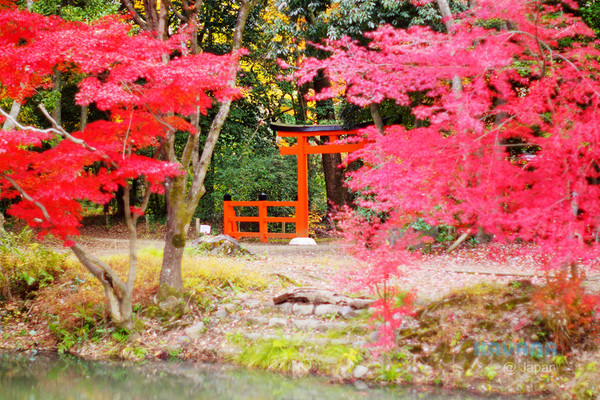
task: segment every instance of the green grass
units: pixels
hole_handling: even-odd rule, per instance
[[[283,337],[271,339],[258,340],[253,343],[237,337],[229,339],[243,349],[235,359],[237,363],[249,367],[284,373],[291,373],[294,363],[302,363],[309,371],[317,371],[327,374],[337,373],[341,367],[352,368],[360,363],[364,358],[363,350],[358,350],[349,346],[334,344],[317,345],[306,341],[303,336],[296,336],[291,338]]]

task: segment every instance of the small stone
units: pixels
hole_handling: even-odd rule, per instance
[[[307,320],[295,320],[291,323],[296,329],[303,330],[309,330],[316,329],[319,325],[319,321],[315,320],[311,320],[309,319]]]
[[[238,348],[228,346],[224,346],[217,350],[217,353],[222,357],[228,359],[228,358],[232,358],[238,355],[240,351],[239,350]]]
[[[299,315],[312,315],[314,310],[314,306],[311,304],[294,304],[292,308],[293,315],[294,314]]]
[[[249,316],[245,318],[246,322],[252,325],[265,325],[270,322],[269,321],[267,318],[263,317],[261,317]]]
[[[362,365],[359,365],[354,369],[353,373],[353,377],[356,379],[361,379],[366,376],[369,371],[369,370],[366,366]]]
[[[342,329],[346,327],[346,324],[342,322],[333,322],[331,323],[321,323],[317,328],[320,332],[324,332],[330,330],[337,330]]]
[[[228,315],[227,311],[223,309],[219,309],[219,310],[215,312],[215,318],[220,319],[225,319]]]
[[[371,332],[368,337],[368,341],[371,343],[375,343],[379,341],[379,336],[377,332],[378,331],[373,331],[375,332]]]
[[[267,310],[273,311],[277,310],[277,307],[272,300],[268,300],[268,301],[262,303],[260,306],[262,309]]]
[[[249,309],[253,309],[258,308],[262,305],[261,301],[253,299],[249,299],[244,302],[244,307]]]
[[[184,347],[190,344],[191,342],[191,338],[185,335],[180,335],[182,336],[177,337],[177,341],[180,346]]]
[[[357,314],[355,310],[352,307],[348,306],[344,306],[339,310],[339,314],[340,314],[342,318],[347,319],[352,318],[357,316]]]
[[[206,328],[204,322],[198,322],[198,323],[185,329],[184,333],[190,340],[194,341],[201,337],[204,332],[205,332]]]
[[[256,332],[252,332],[248,333],[244,333],[243,336],[243,337],[249,340],[254,341],[261,339],[264,336],[260,333]]]
[[[351,378],[350,367],[345,365],[343,365],[339,368],[338,375],[342,380],[348,380]]]
[[[215,254],[231,256],[236,256],[253,255],[249,251],[242,247],[236,239],[226,235],[218,235],[216,236],[207,236],[201,237],[192,241],[190,245],[195,246],[199,249]]]
[[[176,308],[178,304],[178,299],[174,296],[170,296],[165,299],[165,300],[160,303],[159,302],[159,307],[162,311],[169,312],[173,312]]]
[[[333,345],[353,345],[353,343],[351,340],[347,339],[332,339],[330,343]]]
[[[296,377],[304,376],[308,374],[310,370],[309,369],[303,362],[297,361],[293,361],[291,367],[291,371],[293,376]]]
[[[355,309],[366,309],[370,307],[370,305],[375,301],[368,299],[353,299],[351,302],[351,307]]]
[[[249,299],[250,298],[250,294],[246,293],[239,293],[235,296],[241,301],[245,301]]]
[[[230,314],[234,312],[237,308],[237,305],[232,303],[228,303],[223,305],[222,306],[222,307],[226,312]]]
[[[341,307],[336,305],[330,304],[321,304],[316,306],[314,310],[314,314],[318,316],[331,315],[337,315],[340,311]]]
[[[284,327],[287,323],[287,319],[283,318],[278,318],[272,317],[274,318],[270,318],[268,323],[269,327]]]
[[[292,313],[293,305],[292,303],[287,302],[275,306],[278,310],[279,311],[283,313]]]
[[[369,389],[368,385],[364,382],[360,380],[356,380],[354,383],[355,388],[360,391],[367,390]]]

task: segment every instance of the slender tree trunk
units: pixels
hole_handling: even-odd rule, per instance
[[[375,103],[371,103],[369,109],[370,107],[370,110],[371,116],[376,128],[378,129],[379,133],[383,134],[384,132],[384,128],[385,128],[381,114],[379,104]]]
[[[86,127],[88,122],[88,118],[89,108],[86,104],[85,106],[81,106],[80,117],[80,130],[83,131]]]
[[[53,112],[52,117],[58,125],[62,125],[62,120],[61,116],[62,112],[61,100],[60,95],[55,103],[55,107]],[[55,70],[53,77],[54,90],[60,94],[61,93],[62,79],[62,74],[60,70]]]
[[[4,236],[5,236],[6,232],[4,226],[5,222],[5,218],[3,214],[3,213],[0,212],[0,238]]]
[[[453,15],[449,6],[448,0],[436,0],[437,5],[444,22],[446,29],[449,34],[452,34],[454,23],[455,23]],[[457,95],[461,93],[463,88],[461,78],[458,76],[454,76],[452,80],[452,89]]]
[[[165,245],[163,255],[163,262],[160,274],[160,297],[163,298],[173,295],[179,296],[183,286],[183,281],[181,271],[181,265],[183,257],[184,248],[186,243],[188,229],[184,226],[182,227],[178,222],[181,220],[177,216],[179,210],[175,207],[168,206],[167,225],[167,230],[165,238]]]
[[[223,101],[220,106],[208,132],[206,141],[201,149],[199,138],[200,134],[189,135],[180,162],[184,174],[166,181],[165,185],[167,208],[167,230],[159,286],[159,298],[181,293],[182,289],[182,278],[181,263],[190,223],[200,199],[205,193],[204,182],[221,129],[230,111],[231,101]],[[144,0],[145,15],[143,16],[136,10],[131,0],[122,0],[136,22],[144,29],[158,32],[161,37],[165,37],[169,23],[168,11],[172,10],[175,16],[192,27],[197,27],[197,16],[202,5],[202,1],[196,1],[192,7],[185,7],[181,12],[177,11],[171,1],[161,1],[159,9],[155,0]],[[250,12],[257,0],[241,0],[233,35],[232,52],[241,49],[243,32]],[[163,153],[168,161],[178,161],[174,148],[172,131],[165,144]],[[197,32],[193,31],[190,38],[191,50],[196,53],[202,50],[198,48]],[[199,126],[199,114],[192,119],[192,125]],[[230,86],[235,87],[235,77],[231,78]],[[191,169],[194,174],[188,174]]]
[[[185,202],[185,198],[187,183],[187,176],[181,175],[173,178],[168,178],[165,185],[166,191],[167,215],[167,229],[163,254],[163,260],[160,273],[159,286],[159,298],[163,299],[172,295],[179,297],[183,288],[183,282],[181,270],[181,265],[191,217],[188,213],[188,208]],[[167,157],[171,159],[175,157],[174,148],[174,142],[172,139],[166,146]]]
[[[341,154],[337,153],[338,154],[322,154],[322,165],[324,174],[326,190],[328,202],[328,210],[333,211],[336,207],[340,207],[349,203],[350,197],[347,189],[344,185],[344,170],[338,166],[342,164]],[[327,140],[323,140],[325,143]]]
[[[10,118],[7,118],[4,123],[2,129],[5,130],[9,130],[15,127],[16,123],[15,122],[17,119],[22,105],[21,103],[17,101],[13,101],[11,108],[10,114]]]
[[[129,330],[133,329],[133,294],[137,269],[137,252],[136,248],[137,240],[137,231],[136,226],[139,215],[130,213],[129,207],[133,204],[131,201],[131,185],[129,184],[124,188],[123,195],[123,202],[126,207],[125,219],[128,230],[129,248],[129,268],[126,282],[121,281],[117,274],[103,261],[89,254],[82,248],[78,245],[73,246],[72,250],[78,259],[100,282],[103,286],[108,303],[110,316],[112,321],[115,326]],[[148,203],[150,192],[146,184],[144,196],[140,209],[145,210]]]
[[[15,127],[16,125],[15,121],[17,120],[22,104],[16,100],[13,101],[9,115],[11,116],[6,119],[2,127],[2,130],[9,130]],[[5,232],[4,227],[5,218],[2,212],[0,212],[0,237],[4,236]]]
[[[296,124],[303,124],[307,123],[308,119],[308,105],[306,99],[306,97],[309,91],[309,82],[298,87],[297,94],[298,105],[298,109],[294,112]]]
[[[344,185],[344,176],[345,172],[340,166],[342,162],[341,154],[336,153],[334,154],[322,154],[322,164],[328,202],[328,211],[331,212],[337,207],[349,204],[350,200],[350,195],[347,189]],[[335,120],[333,105],[331,100],[317,102],[317,116],[319,121],[326,120]],[[328,78],[320,73],[313,81],[314,89],[316,93],[331,86]],[[323,136],[320,138],[323,143],[329,142],[329,137]]]

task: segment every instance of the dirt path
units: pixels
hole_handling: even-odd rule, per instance
[[[394,281],[403,289],[416,291],[420,300],[430,300],[446,295],[456,289],[483,282],[508,282],[521,279],[528,279],[540,284],[542,280],[539,265],[534,258],[519,253],[515,248],[498,246],[492,247],[484,245],[478,248],[463,248],[451,254],[426,255],[418,267],[398,267],[402,275]],[[243,262],[247,268],[306,286],[312,286],[348,292],[348,285],[356,284],[368,267],[344,253],[341,242],[333,241],[311,246],[293,246],[285,244],[277,244],[250,242],[242,242],[243,246],[258,257]],[[83,236],[83,244],[98,256],[108,256],[118,254],[127,254],[129,243],[127,239]],[[137,249],[152,247],[161,250],[164,246],[164,241],[156,239],[138,239]],[[591,289],[600,291],[600,276],[594,271],[588,271],[588,285]]]

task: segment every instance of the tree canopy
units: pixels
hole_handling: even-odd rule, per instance
[[[297,75],[301,84],[324,71],[334,84],[317,95],[317,99],[340,96],[361,107],[391,99],[399,106],[409,107],[418,123],[410,128],[400,125],[388,126],[383,133],[371,128],[364,131],[368,146],[352,156],[363,159],[365,166],[351,174],[350,187],[359,192],[361,209],[354,213],[347,231],[359,244],[357,253],[372,263],[373,269],[365,279],[369,285],[377,285],[394,274],[415,255],[405,251],[410,234],[398,240],[394,234],[419,218],[432,225],[446,224],[465,232],[481,227],[499,241],[535,243],[533,250],[549,269],[594,262],[600,254],[600,188],[598,184],[600,152],[598,113],[600,105],[600,53],[594,33],[577,15],[578,5],[573,1],[548,2],[544,1],[478,0],[474,6],[462,13],[446,18],[447,33],[416,25],[403,30],[385,26],[365,35],[371,40],[367,46],[347,38],[329,42],[319,48],[332,55],[326,59],[308,59]]]
[[[0,74],[3,86],[3,96],[20,102],[33,95],[37,89],[51,86],[51,74],[56,70],[71,70],[84,75],[76,97],[78,103],[85,105],[93,103],[108,114],[108,118],[88,124],[83,131],[71,133],[62,128],[41,106],[42,111],[53,125],[47,129],[23,125],[14,120],[15,128],[1,131],[0,197],[20,199],[8,209],[8,213],[27,221],[30,226],[40,228],[40,236],[50,233],[64,240],[65,246],[71,247],[79,259],[102,284],[108,297],[114,323],[127,326],[131,324],[131,295],[135,278],[136,259],[135,254],[136,220],[144,213],[151,192],[165,193],[165,179],[174,179],[186,173],[179,163],[161,158],[159,149],[171,141],[176,131],[185,131],[191,136],[199,136],[198,130],[183,117],[205,113],[215,100],[228,101],[240,95],[239,91],[232,88],[230,82],[234,79],[240,52],[219,56],[208,53],[191,53],[185,43],[186,35],[173,35],[165,41],[144,30],[134,34],[131,25],[116,17],[109,17],[90,24],[66,21],[56,16],[45,16],[16,8],[0,9]],[[81,219],[81,199],[103,204],[113,197],[119,186],[124,188],[125,215],[132,244],[129,277],[125,283],[103,262],[90,256],[74,241]],[[131,186],[133,178],[142,178],[144,190],[139,204],[134,204],[131,195]],[[142,155],[140,150],[154,148],[154,155]],[[2,109],[3,118],[13,118]]]

